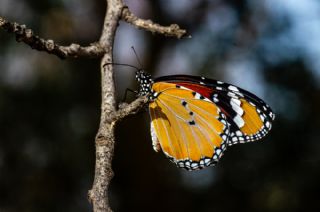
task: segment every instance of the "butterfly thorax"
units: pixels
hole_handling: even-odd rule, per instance
[[[151,94],[153,93],[152,89],[152,85],[154,82],[151,77],[151,75],[143,70],[138,70],[135,77],[139,84],[138,96],[141,96],[150,95],[149,98],[152,98],[153,95]]]

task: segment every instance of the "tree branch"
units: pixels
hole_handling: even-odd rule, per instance
[[[164,26],[154,23],[150,20],[144,20],[137,17],[131,13],[127,6],[124,5],[122,0],[106,0],[107,6],[105,18],[102,33],[99,41],[85,47],[76,44],[72,44],[68,46],[61,46],[57,44],[52,40],[46,40],[35,35],[32,30],[23,25],[8,22],[4,18],[0,17],[0,27],[10,33],[15,34],[17,42],[24,42],[32,48],[40,51],[44,51],[62,58],[71,57],[102,57],[100,66],[101,72],[101,89],[102,95],[100,125],[95,140],[96,153],[95,172],[94,180],[92,188],[88,193],[89,200],[93,203],[93,211],[98,212],[112,211],[109,205],[108,190],[110,182],[114,174],[111,165],[114,152],[114,148],[115,140],[114,131],[116,123],[131,114],[137,113],[148,101],[148,97],[140,97],[129,104],[124,103],[119,105],[118,110],[116,99],[116,94],[114,82],[113,57],[113,45],[118,24],[121,19],[137,27],[151,32],[174,37],[181,38],[186,35],[186,30],[182,29],[177,25],[173,24],[169,26]]]
[[[137,98],[137,99],[129,104],[125,103],[120,104],[119,106],[119,110],[116,112],[115,116],[115,120],[118,121],[119,121],[128,116],[131,115],[135,114],[140,111],[149,100],[146,96],[144,96]]]
[[[101,57],[104,53],[103,48],[100,47],[99,43],[94,43],[88,46],[83,47],[78,44],[72,44],[68,46],[61,46],[57,44],[52,40],[47,40],[40,37],[34,34],[32,30],[26,27],[26,25],[21,25],[17,23],[12,23],[6,20],[2,17],[0,17],[0,27],[10,33],[14,33],[18,42],[24,42],[32,48],[40,51],[44,51],[50,54],[53,54],[57,56],[62,59],[69,57]]]
[[[127,6],[124,6],[122,13],[122,20],[123,20],[131,24],[140,29],[143,29],[149,31],[153,33],[158,33],[164,35],[164,36],[181,38],[184,37],[188,37],[190,38],[192,36],[186,36],[186,31],[185,29],[181,29],[177,24],[172,24],[169,26],[162,26],[149,20],[147,20],[141,19],[137,17],[131,12]]]
[[[121,18],[141,28],[146,29],[152,32],[156,32],[168,36],[174,36],[181,38],[186,32],[185,30],[181,30],[178,25],[172,25],[168,27],[163,27],[148,20],[139,19],[133,15],[123,3],[122,0],[107,0],[108,5],[104,23],[103,31],[99,41],[101,47],[104,49],[105,53],[101,61],[101,80],[102,92],[101,115],[99,130],[96,136],[96,153],[95,176],[93,186],[88,194],[89,198],[93,204],[94,211],[111,211],[108,200],[108,188],[111,180],[114,174],[111,167],[115,143],[114,130],[116,122],[131,114],[135,113],[145,105],[148,101],[147,97],[142,97],[127,105],[121,104],[117,111],[115,96],[116,96],[113,75],[113,47],[116,30],[119,22]]]
[[[32,48],[40,51],[44,51],[50,54],[53,54],[57,56],[62,59],[69,57],[78,58],[76,57],[81,57],[98,58],[104,56],[105,50],[101,45],[101,41],[92,43],[88,46],[82,46],[78,44],[73,43],[68,46],[62,46],[58,44],[54,41],[50,39],[45,39],[38,36],[34,34],[33,30],[26,27],[26,25],[16,23],[16,22],[11,23],[4,18],[0,16],[0,27],[7,31],[7,32],[15,34],[17,42],[24,42]],[[191,37],[186,35],[186,30],[181,28],[176,24],[172,24],[169,26],[162,26],[149,20],[141,19],[135,16],[123,2],[118,3],[122,8],[121,19],[131,24],[140,29],[144,29],[153,33],[158,33],[167,36],[175,37],[179,38],[186,37]]]
[[[109,205],[108,190],[110,182],[114,174],[112,168],[112,160],[114,152],[114,146],[115,140],[114,131],[116,122],[114,116],[117,108],[116,105],[116,95],[114,81],[114,74],[113,65],[105,65],[113,62],[113,47],[116,30],[119,22],[122,10],[123,4],[122,0],[107,0],[107,8],[102,33],[99,42],[105,53],[101,61],[101,84],[102,94],[101,111],[100,124],[95,142],[96,148],[96,153],[95,174],[93,186],[91,190],[88,193],[89,198],[93,204],[93,209],[95,212],[112,211]]]

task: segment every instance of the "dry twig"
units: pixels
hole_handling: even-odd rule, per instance
[[[130,11],[128,7],[124,6],[122,14],[122,19],[127,22],[135,26],[140,29],[143,29],[149,31],[153,33],[158,33],[164,35],[164,36],[181,38],[186,35],[186,31],[185,29],[181,29],[177,24],[172,24],[169,26],[162,26],[149,20],[147,20],[141,19],[137,17]]]
[[[27,44],[32,48],[41,51],[45,51],[50,54],[53,54],[57,56],[62,59],[69,57],[99,57],[103,56],[104,52],[102,48],[100,47],[99,43],[94,43],[88,46],[84,47],[77,44],[72,44],[68,46],[61,46],[57,44],[52,40],[47,40],[40,37],[34,34],[32,30],[26,27],[26,25],[21,25],[17,23],[13,23],[9,22],[2,17],[0,17],[0,26],[5,30],[10,33],[14,33],[18,42],[23,42]]]

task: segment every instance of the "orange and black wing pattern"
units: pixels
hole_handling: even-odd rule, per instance
[[[163,81],[177,84],[192,90],[200,94],[202,98],[210,99],[211,102],[221,109],[222,113],[225,115],[230,129],[228,145],[259,140],[265,136],[271,130],[273,119],[274,121],[275,116],[270,107],[261,99],[255,95],[245,90],[233,85],[220,81],[200,77],[184,75],[174,75],[172,76],[167,76],[159,78],[154,82],[158,83]]]
[[[157,96],[153,101],[149,103],[149,110],[151,118],[151,132],[155,150],[161,149],[170,159],[180,167],[190,170],[199,169],[218,162],[223,153],[228,143],[227,136],[229,132],[226,118],[219,108],[208,99],[199,99],[195,98],[194,91],[172,83],[161,82],[153,84],[152,88]]]
[[[151,131],[153,146],[156,151],[162,150],[178,167],[190,170],[200,169],[217,163],[228,146],[239,143],[249,142],[258,140],[265,136],[270,130],[275,116],[270,107],[262,100],[253,94],[236,86],[219,81],[196,76],[180,75],[165,76],[152,80],[150,75],[142,71],[136,75],[140,85],[139,95],[149,95],[150,100],[149,105],[149,110],[151,118]]]

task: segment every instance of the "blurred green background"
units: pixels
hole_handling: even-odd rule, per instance
[[[217,166],[194,172],[180,170],[160,153],[155,153],[151,145],[148,114],[144,112],[126,119],[118,125],[114,164],[115,176],[111,183],[110,198],[112,208],[116,211],[313,211],[320,211],[319,201],[320,195],[320,112],[320,2],[316,0],[292,1],[262,0],[213,0],[209,1],[173,0],[159,1],[127,0],[130,9],[139,17],[151,19],[163,25],[175,23],[188,30],[193,38],[179,40],[156,35],[136,29],[127,23],[121,22],[117,34],[115,46],[115,61],[139,66],[130,46],[134,46],[146,70],[156,76],[182,73],[202,76],[223,80],[249,90],[266,100],[276,113],[273,129],[267,138],[260,142],[233,146],[229,148]],[[73,59],[61,60],[52,55],[36,51],[21,43],[17,43],[12,35],[0,30],[0,211],[89,211],[91,207],[87,200],[87,190],[91,188],[94,172],[94,138],[98,128],[100,108],[100,84],[99,59]],[[33,0],[1,0],[0,5],[0,15],[11,21],[27,24],[36,34],[66,45],[75,42],[85,45],[98,40],[106,7],[104,1],[74,0],[37,1]],[[134,71],[127,67],[117,67],[116,74],[118,97],[120,101],[126,88],[135,89]]]

